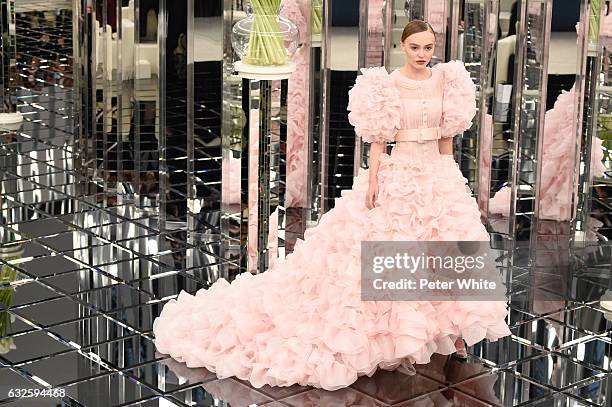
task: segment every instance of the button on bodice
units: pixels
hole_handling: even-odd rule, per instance
[[[431,77],[424,80],[414,80],[407,77],[398,70],[393,71],[392,75],[394,76],[403,101],[404,110],[404,114],[402,118],[402,128],[409,129],[426,128],[430,128],[439,126],[442,112],[442,74],[437,70],[428,68],[431,72]]]

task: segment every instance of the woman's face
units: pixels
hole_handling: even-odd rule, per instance
[[[425,69],[425,68],[433,56],[435,44],[435,37],[433,33],[429,31],[425,31],[410,35],[400,44],[406,56],[406,63],[416,70]]]

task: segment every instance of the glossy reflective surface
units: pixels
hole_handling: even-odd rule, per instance
[[[84,173],[77,147],[72,83],[71,32],[72,17],[70,9],[59,3],[45,19],[30,10],[18,9],[16,15],[19,50],[16,106],[26,119],[22,125],[0,128],[0,279],[0,404],[11,406],[128,406],[381,406],[486,406],[490,405],[585,406],[610,405],[612,337],[612,316],[602,308],[600,298],[610,287],[609,247],[588,248],[580,255],[586,264],[579,268],[569,260],[567,248],[568,224],[552,221],[538,225],[539,243],[534,255],[538,272],[516,265],[504,273],[509,278],[511,338],[470,347],[468,360],[437,356],[427,365],[419,366],[414,377],[386,370],[361,378],[347,389],[331,392],[296,386],[285,388],[255,388],[235,378],[220,379],[204,369],[191,369],[155,352],[151,325],[165,303],[181,290],[192,292],[208,286],[228,259],[219,256],[218,244],[210,241],[205,233],[188,236],[184,229],[167,227],[183,219],[169,217],[157,197],[158,152],[152,133],[148,143],[123,144],[125,154],[140,153],[142,169],[123,179],[93,178]],[[63,396],[10,399],[9,389],[61,389]],[[156,114],[142,101],[141,117],[134,122],[141,136],[151,131],[147,121]],[[502,242],[506,234],[493,231],[508,229],[502,224],[491,224],[494,243]],[[143,185],[129,193],[118,193],[119,186],[141,185],[132,181],[139,180]],[[113,169],[107,149],[98,168]],[[135,86],[145,95],[145,81]],[[215,219],[201,218],[201,222],[214,225]]]

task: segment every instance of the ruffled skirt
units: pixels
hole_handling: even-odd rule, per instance
[[[454,341],[461,336],[469,346],[484,339],[495,340],[510,334],[506,321],[506,302],[450,301],[361,301],[360,249],[362,240],[489,240],[489,235],[480,221],[480,212],[455,162],[437,157],[427,159],[396,147],[391,155],[382,154],[378,175],[379,191],[376,207],[369,211],[364,204],[369,182],[369,170],[362,170],[356,178],[352,189],[343,191],[334,208],[322,216],[318,225],[306,231],[304,240],[298,240],[292,253],[262,274],[241,273],[231,284],[224,279],[217,280],[209,289],[199,291],[193,295],[183,292],[165,305],[153,328],[157,350],[191,367],[204,367],[222,378],[233,376],[249,381],[254,387],[304,385],[333,390],[348,386],[362,375],[371,375],[378,369],[413,371],[412,364],[428,364],[433,353],[450,354],[455,351]]]

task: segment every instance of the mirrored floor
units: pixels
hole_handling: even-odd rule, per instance
[[[551,300],[543,303],[537,313],[520,298],[528,288],[517,285],[510,316],[513,336],[497,342],[470,347],[468,360],[437,355],[429,365],[418,366],[416,375],[410,376],[394,371],[379,371],[371,377],[362,377],[347,389],[332,392],[306,387],[273,388],[268,386],[257,389],[235,378],[220,380],[206,369],[191,369],[155,352],[151,325],[164,303],[183,289],[191,293],[206,286],[206,277],[199,266],[197,271],[176,267],[186,252],[200,249],[157,244],[173,240],[160,239],[154,216],[125,205],[109,208],[96,207],[74,193],[76,175],[68,168],[31,157],[51,157],[65,153],[62,147],[29,140],[13,133],[14,141],[2,145],[2,159],[15,161],[16,166],[4,169],[2,184],[16,186],[15,194],[3,194],[3,213],[2,278],[0,322],[1,404],[12,406],[73,405],[96,406],[152,405],[159,406],[255,406],[447,406],[528,405],[575,406],[609,405],[606,396],[610,391],[611,323],[605,318],[610,318],[596,302]],[[10,398],[10,389],[51,396]],[[597,281],[585,278],[579,283],[597,287]],[[54,389],[56,396],[43,390]]]
[[[612,315],[600,306],[599,299],[609,287],[609,265],[589,268],[571,278],[570,297],[555,294],[553,275],[536,280],[524,278],[525,270],[512,269],[510,326],[513,335],[494,343],[482,343],[470,348],[467,360],[437,355],[430,364],[418,366],[415,376],[393,371],[379,371],[370,377],[364,376],[348,388],[331,392],[308,387],[256,388],[235,378],[220,379],[204,369],[191,369],[155,352],[151,325],[165,303],[183,290],[191,293],[209,286],[226,260],[219,257],[215,241],[189,245],[184,227],[160,231],[157,198],[142,206],[130,193],[105,190],[106,183],[93,180],[76,165],[74,111],[70,57],[69,15],[59,14],[52,24],[36,23],[26,10],[18,18],[18,36],[23,39],[18,62],[22,80],[18,84],[18,107],[26,119],[20,126],[0,128],[0,209],[0,405],[15,406],[305,406],[582,406],[605,406],[611,404]],[[548,266],[558,261],[555,253],[547,252]]]

